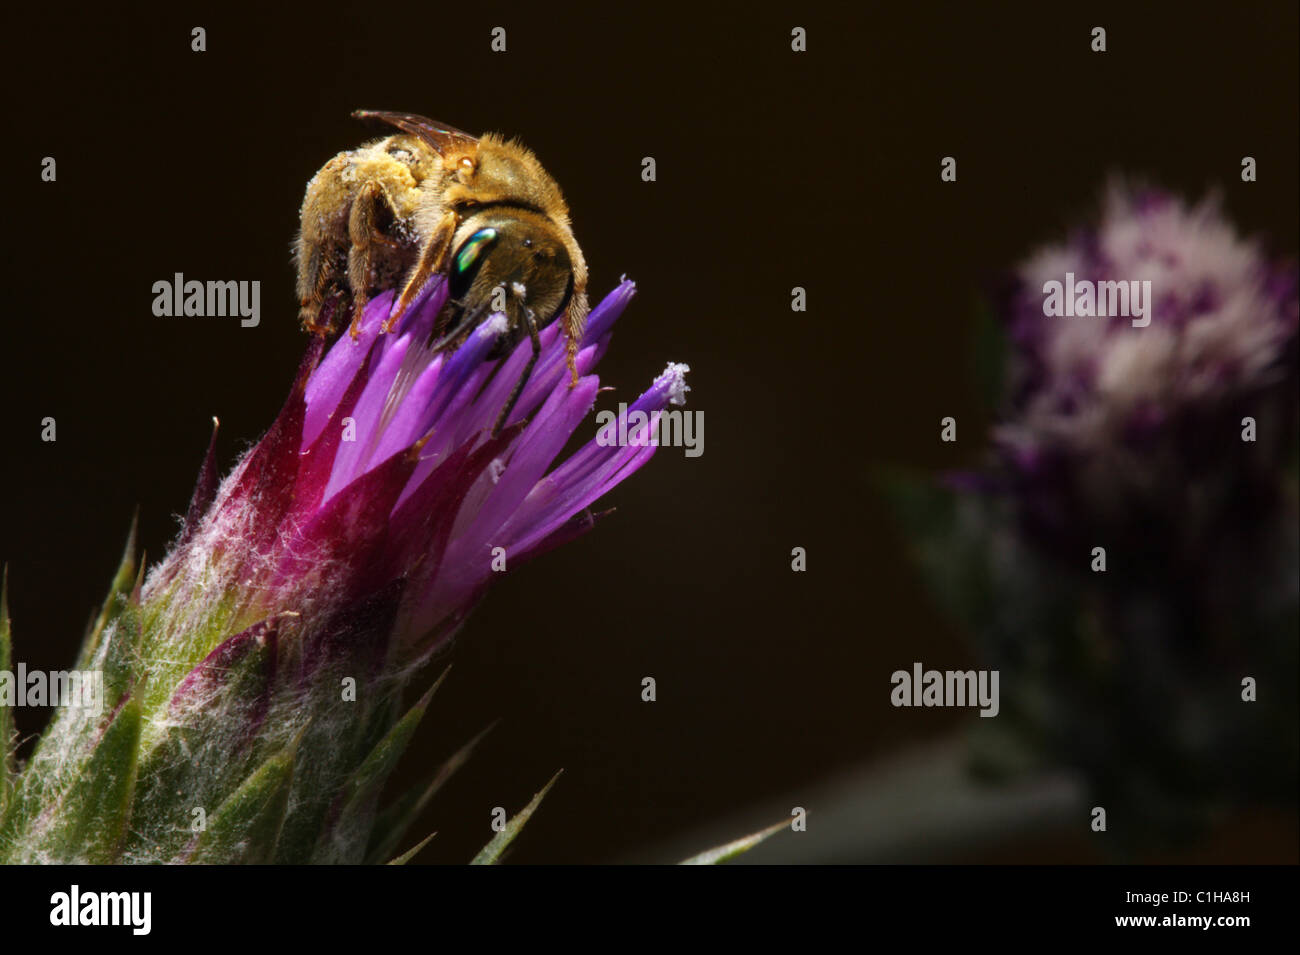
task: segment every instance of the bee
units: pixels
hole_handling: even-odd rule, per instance
[[[491,132],[477,138],[453,127],[415,114],[359,110],[352,117],[384,121],[399,131],[333,157],[308,184],[301,210],[301,229],[294,244],[301,323],[314,334],[334,333],[337,316],[350,316],[350,334],[357,339],[365,303],[381,291],[400,288],[394,308],[380,330],[389,333],[434,274],[445,274],[449,299],[436,320],[431,347],[436,351],[457,348],[489,313],[503,309],[508,327],[491,356],[500,357],[528,335],[533,354],[493,428],[498,434],[541,353],[538,330],[557,318],[562,321],[571,388],[577,383],[576,356],[588,311],[586,262],[571,229],[569,211],[558,185],[527,147]]]

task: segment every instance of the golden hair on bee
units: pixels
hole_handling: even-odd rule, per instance
[[[434,327],[434,348],[456,348],[490,312],[492,302],[504,302],[508,328],[497,351],[513,347],[526,335],[532,340],[533,356],[494,426],[494,434],[503,426],[541,350],[537,331],[556,318],[563,323],[571,388],[577,381],[576,357],[588,310],[586,261],[572,231],[568,207],[559,187],[534,154],[518,140],[490,133],[477,138],[447,125],[415,114],[357,111],[355,118],[382,120],[400,131],[334,156],[308,184],[301,211],[301,229],[294,245],[302,326],[325,336],[339,329],[345,316],[355,339],[365,304],[382,290],[398,290],[395,307],[381,328],[389,332],[435,273],[445,276],[449,297]]]

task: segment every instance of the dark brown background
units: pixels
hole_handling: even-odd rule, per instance
[[[520,807],[558,766],[567,772],[513,855],[516,862],[615,860],[740,809],[788,813],[786,795],[836,769],[898,751],[963,717],[888,706],[888,673],[915,660],[946,668],[970,663],[962,633],[933,608],[867,478],[877,465],[943,468],[974,458],[982,429],[968,357],[973,296],[981,281],[1088,211],[1111,170],[1131,171],[1194,196],[1219,185],[1233,219],[1291,254],[1297,249],[1297,6],[1268,4],[980,8],[965,3],[710,14],[696,6],[476,8],[474,4],[325,6],[235,19],[212,8],[144,15],[39,15],[4,38],[4,84],[9,93],[0,484],[0,559],[8,563],[17,655],[31,667],[65,668],[112,571],[134,508],[151,558],[174,534],[215,414],[225,466],[263,430],[280,404],[306,339],[296,328],[289,248],[304,183],[327,158],[371,134],[348,116],[357,107],[407,110],[523,137],[564,187],[599,297],[626,271],[641,287],[600,370],[616,401],[634,396],[670,359],[692,364],[690,401],[707,419],[703,458],[667,449],[609,499],[619,512],[589,537],[509,576],[470,620],[454,656],[456,665],[406,763],[410,777],[498,717],[505,720],[422,820],[441,834],[422,859],[462,862],[487,838],[490,806]],[[151,284],[178,271],[199,279],[261,279],[263,323],[153,317]],[[1217,835],[1186,858],[1295,860],[1294,821],[1235,839]],[[988,860],[1091,861],[1089,848],[1076,838],[1026,855],[1011,847]],[[937,420],[957,414],[964,439],[954,450],[937,441]],[[939,157],[958,157],[958,183],[939,182]],[[1259,183],[1239,182],[1241,156],[1259,160]],[[808,53],[789,51],[791,26],[809,29]],[[58,443],[40,443],[40,418],[57,417]],[[489,30],[507,28],[509,53],[490,53]],[[809,312],[790,313],[793,285],[808,288]],[[657,677],[658,703],[639,702],[642,676]],[[190,27],[208,29],[208,53],[190,52]],[[58,158],[58,183],[38,180],[44,155]],[[809,572],[791,573],[790,549],[808,548]],[[1107,27],[1109,52],[1089,52],[1094,25]],[[19,710],[20,729],[37,731],[45,714]],[[639,180],[644,155],[657,158],[658,182]]]

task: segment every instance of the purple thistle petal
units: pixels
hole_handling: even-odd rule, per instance
[[[445,411],[455,398],[479,372],[487,355],[496,344],[506,328],[505,316],[494,315],[479,326],[452,356],[447,363],[427,408],[422,411],[427,427],[447,426]]]
[[[374,299],[364,315],[358,340],[353,340],[347,332],[343,333],[326,354],[307,386],[305,398],[307,410],[303,432],[304,444],[310,445],[316,441],[335,411],[354,378],[364,372],[364,363],[358,356],[369,357],[375,343],[380,337],[380,326],[393,298],[393,292],[387,292]]]
[[[594,343],[604,336],[612,327],[636,293],[636,284],[632,281],[623,278],[618,287],[601,301],[589,314],[582,342],[583,346]]]
[[[650,415],[665,408],[671,403],[683,403],[684,374],[688,369],[685,365],[670,364],[646,392],[637,398],[627,410],[627,415],[619,415],[620,430],[626,430],[626,422],[635,412]],[[590,475],[599,469],[606,469],[618,449],[593,440],[582,447],[556,472],[555,477],[564,484],[586,483]]]
[[[580,380],[574,389],[556,388],[528,427],[512,452],[511,458],[487,499],[464,534],[464,539],[487,542],[517,508],[567,442],[569,437],[591,409],[600,383],[594,375]]]
[[[531,340],[524,339],[503,362],[499,362],[494,376],[474,405],[475,409],[473,416],[476,423],[486,421],[486,426],[490,426],[518,380],[532,354]],[[530,382],[536,382],[539,376],[545,374],[562,356],[563,346],[558,323],[553,323],[538,334],[542,349],[537,362],[530,376]],[[527,417],[540,401],[534,388],[526,388],[512,412],[512,417],[508,424],[512,424]]]
[[[380,548],[388,531],[390,514],[418,461],[418,444],[394,455],[328,500],[304,526],[292,533],[271,583],[272,589],[302,589],[305,581],[310,592],[328,588],[341,592],[354,591],[358,594],[379,587],[383,582],[373,580]]]
[[[575,515],[559,527],[525,550],[517,551],[514,560],[516,564],[521,564],[570,542],[586,534],[600,521],[614,512],[613,507],[595,514],[588,508]]]
[[[321,501],[327,502],[344,487],[363,474],[382,435],[381,416],[388,398],[390,385],[396,376],[410,345],[410,339],[404,336],[382,353],[351,415],[355,426],[355,440],[343,442],[335,455],[331,475]],[[346,347],[346,336],[339,343]]]
[[[416,573],[431,574],[440,560],[451,532],[455,516],[461,508],[466,495],[487,468],[490,462],[514,441],[521,428],[505,429],[496,439],[489,439],[477,447],[467,442],[453,452],[440,466],[443,470],[420,483],[394,510],[390,524],[403,529],[403,533],[393,538],[387,571],[391,574]]]
[[[671,365],[656,380],[619,419],[620,430],[627,430],[627,421],[634,412],[647,413],[651,419],[643,429],[630,429],[628,446],[602,446],[598,438],[594,438],[554,472],[536,483],[499,532],[506,540],[500,545],[512,550],[526,550],[538,543],[642,466],[656,451],[654,444],[633,444],[639,432],[648,432],[659,414],[671,403],[683,401],[685,365]]]
[[[294,518],[304,519],[318,508],[322,502],[334,468],[336,457],[344,435],[342,423],[345,418],[350,417],[366,386],[365,369],[369,368],[369,357],[363,362],[362,369],[349,384],[336,410],[325,418],[327,422],[334,421],[337,426],[327,427],[307,449],[302,451],[295,497]]]

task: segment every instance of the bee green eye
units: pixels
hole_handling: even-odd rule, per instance
[[[463,243],[456,254],[452,269],[453,279],[467,280],[471,274],[475,271],[487,249],[495,242],[498,236],[497,230],[489,227],[478,230]]]

